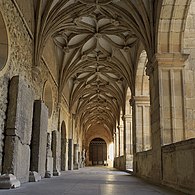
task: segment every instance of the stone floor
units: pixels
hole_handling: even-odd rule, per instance
[[[54,177],[50,179],[44,179],[39,182],[35,183],[27,183],[23,184],[20,188],[16,189],[6,190],[0,190],[0,195],[13,195],[11,194],[20,195],[182,195],[182,193],[170,191],[170,190],[155,186],[147,183],[127,173],[118,171],[112,168],[102,167],[89,167],[74,171],[69,171],[63,172],[61,176],[57,177]]]

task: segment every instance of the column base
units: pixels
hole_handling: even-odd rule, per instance
[[[12,174],[3,174],[5,175],[1,175],[0,178],[0,189],[8,189],[20,187],[20,181],[16,179],[16,177]]]
[[[53,177],[53,173],[49,171],[46,171],[45,176],[45,178],[49,178]]]
[[[53,171],[53,176],[60,176],[62,174],[58,171],[57,170]]]
[[[73,169],[76,170],[80,169],[79,168],[79,164],[77,163],[75,164],[74,165]]]
[[[53,177],[53,159],[50,155],[52,154],[51,151],[48,151],[49,156],[47,158],[46,163],[46,167],[45,178],[49,178]]]
[[[29,182],[37,182],[41,180],[41,176],[35,171],[31,171],[29,174]]]

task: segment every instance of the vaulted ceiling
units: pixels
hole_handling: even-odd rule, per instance
[[[41,0],[36,2],[36,19],[37,25],[35,41],[35,63],[38,64],[45,44],[51,36],[57,47],[56,55],[59,57],[59,90],[62,94],[65,85],[69,82],[71,83],[69,107],[71,112],[75,114],[77,118],[86,128],[98,124],[102,125],[111,130],[115,128],[117,119],[119,121],[120,111],[125,111],[125,103],[126,93],[128,86],[134,92],[136,72],[139,55],[144,48],[149,56],[153,54],[155,42],[154,37],[154,5],[156,1],[148,0]]]

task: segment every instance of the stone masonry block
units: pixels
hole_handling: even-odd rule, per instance
[[[44,103],[40,100],[36,100],[34,103],[34,109],[33,124],[33,128],[31,146],[31,165],[30,167],[31,171],[35,171],[38,172],[43,178],[45,175],[45,169],[46,157],[47,137],[48,116],[48,110]]]
[[[14,76],[10,82],[8,102],[8,106],[6,126],[5,135],[4,159],[3,166],[3,173],[15,175],[21,182],[27,182],[29,177],[30,153],[30,147],[29,147],[31,139],[32,127],[33,103],[33,92],[19,76]]]
[[[9,90],[9,98],[7,120],[6,128],[6,132],[5,132],[7,136],[18,136],[23,144],[27,144],[30,145],[32,129],[32,125],[33,107],[33,92],[19,76],[14,76],[11,80]]]

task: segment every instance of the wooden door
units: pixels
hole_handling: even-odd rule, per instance
[[[92,165],[104,165],[105,162],[106,164],[107,158],[107,148],[106,143],[103,139],[99,138],[95,138],[97,139],[92,140],[90,144],[89,160],[92,161]]]

